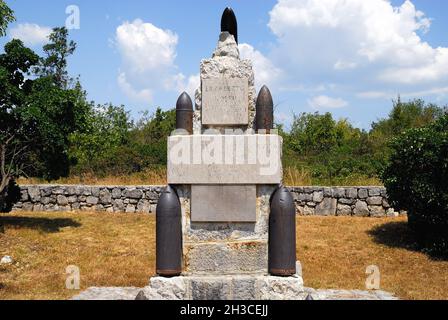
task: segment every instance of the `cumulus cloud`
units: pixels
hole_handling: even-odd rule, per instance
[[[259,51],[254,49],[254,47],[246,43],[241,43],[243,44],[239,44],[240,58],[243,59],[248,59],[252,61],[255,75],[256,87],[259,88],[264,85],[271,86],[280,78],[282,71],[278,68],[265,56]]]
[[[316,110],[325,109],[331,109],[342,108],[348,106],[348,102],[340,98],[335,98],[329,97],[325,95],[320,95],[308,100],[308,102],[309,106]]]
[[[11,29],[9,35],[11,39],[19,39],[24,42],[25,46],[34,46],[43,44],[48,42],[48,37],[52,31],[51,27],[41,26],[37,24],[26,23],[22,23],[24,24],[19,24]]]
[[[429,91],[433,88],[448,85],[448,48],[432,46],[422,38],[430,30],[431,20],[409,0],[404,1],[401,6],[395,7],[388,0],[278,0],[271,11],[268,26],[278,40],[270,56],[275,66],[282,66],[282,70],[287,70],[284,80],[291,86],[297,85],[306,80],[310,86],[314,79],[332,81],[359,92],[359,96],[372,97],[381,97],[379,93],[392,86],[397,91],[405,91],[412,87],[418,87],[425,91]]]
[[[116,30],[115,42],[123,61],[123,65],[117,79],[118,85],[129,98],[140,101],[151,102],[153,94],[156,90],[163,90],[168,91],[177,90],[181,87],[185,77],[179,71],[175,64],[176,54],[176,49],[178,42],[178,35],[172,31],[159,28],[151,23],[137,19],[132,22],[127,21],[120,25]]]

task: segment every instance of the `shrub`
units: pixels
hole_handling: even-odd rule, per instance
[[[388,193],[391,204],[397,209],[408,211],[409,225],[415,232],[419,243],[427,248],[440,253],[448,253],[448,114],[445,114],[432,124],[422,128],[409,130],[392,140],[390,161],[383,173],[382,178]]]

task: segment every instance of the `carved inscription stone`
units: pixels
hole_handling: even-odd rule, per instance
[[[203,79],[202,84],[202,123],[205,125],[248,125],[249,121],[249,85],[248,87],[249,82],[247,78],[229,78],[222,77],[218,78]]]

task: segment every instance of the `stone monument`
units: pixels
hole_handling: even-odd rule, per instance
[[[187,93],[182,94],[177,103],[177,131],[168,139],[168,188],[161,196],[157,209],[157,277],[151,278],[149,286],[140,292],[139,297],[149,299],[186,299],[190,300],[217,299],[240,299],[249,300],[272,299],[304,299],[302,275],[296,270],[295,251],[295,208],[291,195],[282,185],[282,166],[281,161],[282,139],[273,130],[273,102],[268,87],[262,87],[257,99],[252,61],[239,59],[237,22],[232,9],[227,8],[223,14],[218,45],[211,58],[202,61],[200,67],[201,84],[195,95],[195,108]]]

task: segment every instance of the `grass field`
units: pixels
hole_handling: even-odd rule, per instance
[[[65,178],[61,178],[50,182],[43,179],[33,178],[19,178],[17,181],[19,185],[28,184],[76,184],[99,185],[165,185],[167,175],[166,168],[160,168],[156,169],[150,169],[140,172],[126,175],[122,175],[99,177],[93,174],[85,174],[77,176],[72,176]],[[292,167],[285,167],[284,172],[284,184],[290,186],[306,186],[313,185],[336,186],[376,186],[383,184],[378,178],[355,175],[342,178],[330,179],[313,179],[309,169]]]
[[[65,289],[66,268],[69,264],[79,266],[81,274],[81,289],[93,286],[145,286],[154,272],[155,256],[155,222],[153,216],[88,213],[16,213],[0,216],[0,256],[11,255],[15,261],[12,265],[0,266],[0,299],[67,299],[78,292]],[[405,218],[389,219],[378,219],[339,217],[298,217],[297,222],[298,259],[302,262],[305,285],[316,288],[365,289],[366,266],[377,265],[381,273],[381,289],[392,292],[404,299],[448,299],[448,261],[439,261],[430,256],[415,249],[411,235],[407,229]]]

